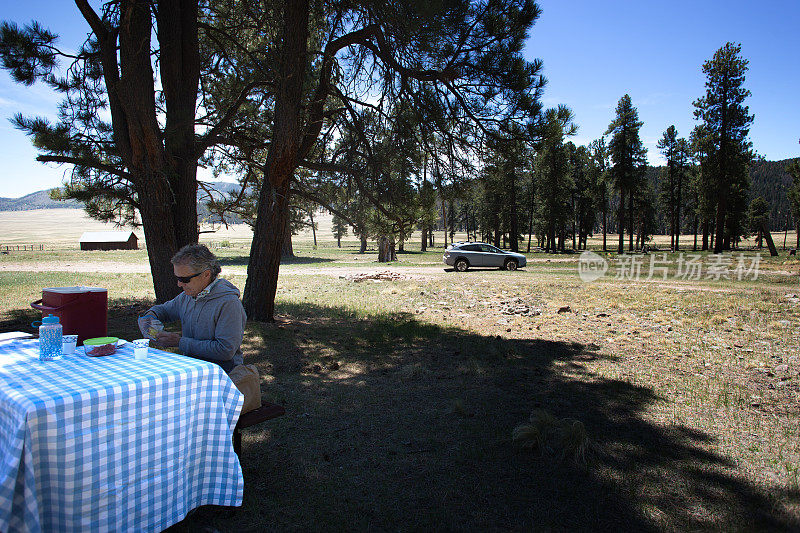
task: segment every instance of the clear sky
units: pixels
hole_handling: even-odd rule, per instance
[[[765,0],[759,3],[740,0],[674,0],[668,3],[651,0],[538,0],[543,14],[531,31],[525,53],[527,57],[543,59],[544,73],[549,80],[543,103],[547,107],[565,103],[573,110],[579,130],[573,141],[580,146],[602,136],[613,117],[616,104],[625,93],[630,94],[644,124],[641,131],[651,165],[663,162],[654,144],[672,123],[677,127],[680,136],[688,136],[694,126],[692,102],[705,93],[702,64],[728,41],[742,43],[742,56],[750,62],[745,86],[753,92],[747,103],[755,117],[750,136],[758,153],[773,161],[800,156],[800,106],[797,99],[800,90],[800,0]],[[43,86],[23,87],[12,82],[7,72],[1,71],[0,84],[0,197],[18,197],[35,191],[60,185],[68,168],[36,163],[36,152],[27,138],[7,121],[15,112],[54,118],[59,98]],[[24,23],[35,19],[61,36],[60,46],[76,50],[88,31],[73,2],[66,0],[2,1],[1,19]]]

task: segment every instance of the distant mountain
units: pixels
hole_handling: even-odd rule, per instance
[[[795,158],[778,161],[756,161],[751,164],[750,169],[751,186],[750,191],[750,199],[760,196],[766,200],[770,207],[770,226],[775,229],[784,229],[789,222],[789,203],[787,192],[792,184],[792,176],[785,170]]]
[[[750,185],[748,202],[760,196],[766,200],[770,208],[770,229],[774,231],[795,227],[793,221],[790,220],[789,203],[787,192],[792,183],[792,178],[786,170],[787,166],[796,158],[777,161],[755,160],[750,165]],[[665,178],[665,166],[652,167],[647,166],[646,179],[651,185],[657,197],[660,190],[660,181]],[[659,231],[666,232],[667,224],[666,212],[659,199],[659,206],[656,215]]]
[[[52,200],[49,196],[49,190],[41,190],[19,198],[6,198],[0,197],[0,211],[19,211],[41,209],[68,208],[82,209],[84,207],[82,203],[75,200],[68,200],[64,201]],[[214,182],[209,184],[216,190],[214,194],[215,198],[220,198],[225,195],[220,193],[234,193],[238,191],[239,185],[235,183],[219,182]],[[206,196],[202,191],[198,191],[198,208],[206,213],[204,204]],[[203,198],[202,203],[199,198]]]
[[[74,200],[59,201],[53,200],[49,197],[49,190],[44,190],[35,192],[19,198],[0,198],[0,211],[19,211],[39,209],[68,208],[82,208],[83,204]]]

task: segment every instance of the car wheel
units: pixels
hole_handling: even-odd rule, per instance
[[[455,270],[459,272],[463,272],[467,270],[469,266],[468,262],[465,259],[461,258],[454,263]]]
[[[505,269],[509,271],[514,271],[516,270],[518,266],[516,261],[512,259],[510,259],[506,261],[505,265]]]

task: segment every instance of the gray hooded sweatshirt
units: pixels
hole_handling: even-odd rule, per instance
[[[182,332],[179,348],[183,354],[219,364],[228,373],[234,366],[244,363],[241,347],[246,319],[246,314],[239,297],[240,293],[238,289],[225,279],[218,278],[194,299],[183,292],[170,301],[151,307],[147,313],[153,314],[163,323],[181,320]]]

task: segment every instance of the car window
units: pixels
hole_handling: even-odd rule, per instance
[[[466,245],[461,247],[462,250],[467,251],[482,251],[480,245]]]
[[[482,251],[487,252],[494,253],[498,253],[502,252],[498,249],[490,245],[481,245],[482,249]]]

